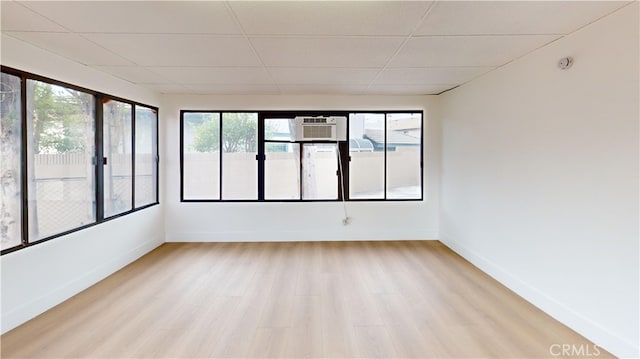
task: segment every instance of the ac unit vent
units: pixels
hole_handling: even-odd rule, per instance
[[[318,125],[314,126],[303,126],[303,138],[306,139],[330,138],[334,137],[332,130],[336,126],[325,125],[327,126]]]
[[[320,123],[322,124],[326,124],[327,122],[327,118],[325,117],[307,117],[303,119],[303,123],[306,124],[312,124],[310,123],[316,124]]]
[[[346,117],[336,116],[319,116],[315,117],[311,116],[298,116],[290,120],[293,131],[293,135],[292,137],[294,141],[334,141],[338,140],[342,141],[346,140]]]

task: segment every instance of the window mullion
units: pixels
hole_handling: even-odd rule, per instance
[[[387,179],[388,175],[387,170],[387,153],[388,145],[387,124],[387,113],[385,113],[384,116],[384,124],[383,128],[384,128],[383,132],[384,142],[384,187],[383,199],[387,201]]]
[[[223,187],[223,149],[223,121],[224,113],[221,112],[219,118],[219,124],[218,128],[219,132],[219,150],[218,154],[219,158],[218,165],[219,163],[219,200],[223,199],[222,195]]]
[[[264,171],[265,169],[265,128],[265,122],[263,114],[259,112],[258,119],[258,136],[257,153],[258,179],[258,201],[265,201],[265,183],[264,185],[265,175]]]
[[[27,146],[28,136],[27,126],[28,128],[27,109],[27,79],[26,75],[22,74],[20,87],[21,89],[21,138],[21,182],[22,206],[21,210],[22,220],[21,226],[22,232],[22,237],[21,239],[23,246],[28,245],[30,239],[29,236],[29,229],[28,182],[29,178],[28,173],[28,162],[33,160],[28,158],[28,150]]]
[[[303,201],[304,195],[304,188],[303,183],[304,179],[303,168],[304,143],[300,143],[299,148],[299,156],[298,160],[299,176],[298,175],[299,181],[299,200]]]
[[[95,200],[96,222],[102,222],[104,219],[104,167],[105,163],[104,152],[104,133],[103,103],[104,97],[98,94],[94,96],[95,108],[94,134],[95,146],[94,150],[95,162]]]
[[[132,209],[136,208],[135,200],[136,198],[135,194],[136,170],[136,164],[135,166],[136,158],[136,118],[137,106],[135,103],[132,108],[131,138],[132,144],[131,171],[132,175],[131,182],[131,197]]]

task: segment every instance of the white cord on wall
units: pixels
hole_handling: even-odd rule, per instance
[[[344,217],[342,220],[343,225],[345,225],[349,224],[351,218],[349,217],[348,216],[346,203],[346,199],[344,191],[344,180],[342,166],[341,156],[340,152],[339,141],[337,141],[336,144],[338,164],[339,168],[340,186],[341,190],[343,207],[344,211]]]

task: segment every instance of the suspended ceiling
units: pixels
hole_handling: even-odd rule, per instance
[[[162,93],[219,94],[367,94],[406,95],[437,94],[467,82],[556,40],[612,12],[628,3],[612,1],[439,1],[435,2],[421,1],[195,1],[2,1],[1,25],[2,33],[119,78]]]

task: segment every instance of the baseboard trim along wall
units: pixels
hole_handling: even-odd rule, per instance
[[[396,240],[434,240],[438,238],[438,233],[435,231],[428,231],[418,234],[413,231],[402,232],[402,231],[377,232],[367,231],[350,231],[347,233],[336,233],[313,231],[279,231],[269,232],[243,231],[229,231],[225,232],[184,232],[166,233],[166,242],[281,242],[304,241],[365,241],[369,240],[373,241]]]
[[[638,346],[625,340],[593,321],[554,299],[511,273],[504,268],[477,254],[466,246],[462,245],[446,234],[440,233],[440,241],[452,250],[526,300],[543,311],[606,350],[619,357],[636,357],[640,351]]]

